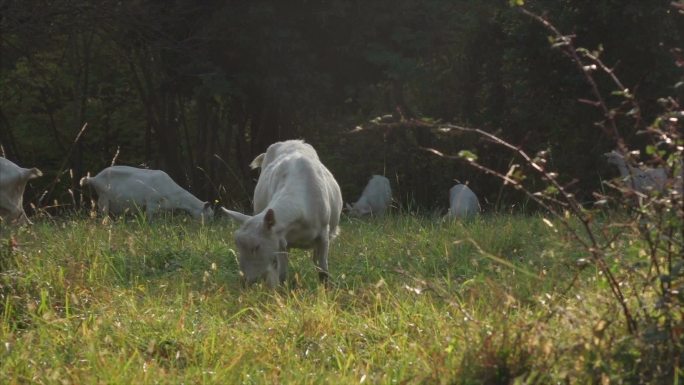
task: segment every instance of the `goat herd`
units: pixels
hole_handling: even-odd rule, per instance
[[[321,281],[326,281],[328,276],[328,252],[330,244],[337,234],[343,203],[340,189],[333,175],[322,163],[313,147],[301,140],[288,140],[270,145],[266,152],[256,157],[250,167],[262,169],[253,196],[254,215],[249,215],[219,207],[221,211],[240,224],[235,236],[240,271],[246,285],[263,279],[270,288],[285,282],[287,274],[287,249],[292,248],[313,249],[313,256]],[[159,210],[183,210],[199,220],[210,220],[215,214],[210,202],[203,202],[174,182],[164,171],[143,169],[126,166],[110,166],[93,177],[86,176],[80,180],[81,186],[91,186],[98,195],[97,207],[103,215],[124,213],[129,210],[144,209],[148,220]],[[23,168],[0,156],[0,223],[29,223],[23,208],[23,195],[26,182],[43,174],[36,168]],[[382,216],[391,202],[391,187],[387,177],[373,175],[357,202],[347,206],[350,215],[359,216],[369,215]],[[606,154],[609,163],[617,165],[623,176],[630,175],[639,190],[649,188],[661,189],[665,182],[665,173],[654,169],[643,171],[628,167],[623,157],[615,151]],[[449,216],[458,218],[478,214],[481,209],[476,195],[467,185],[457,184],[449,190],[450,203]]]

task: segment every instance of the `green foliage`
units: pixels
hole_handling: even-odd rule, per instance
[[[247,205],[255,176],[248,168],[249,162],[275,140],[302,137],[315,144],[344,187],[344,196],[355,195],[370,173],[383,173],[398,180],[401,204],[432,208],[442,205],[445,192],[455,179],[470,181],[480,196],[491,202],[515,202],[520,196],[500,191],[496,180],[415,152],[415,146],[432,147],[454,155],[465,149],[476,152],[484,163],[504,166],[510,161],[489,143],[469,138],[431,137],[418,129],[412,132],[349,136],[344,133],[359,123],[388,112],[465,124],[500,133],[505,139],[534,151],[549,148],[554,155],[552,161],[561,174],[578,178],[577,193],[586,198],[599,182],[595,171],[608,172],[598,156],[612,146],[592,124],[598,117],[576,100],[587,97],[588,90],[574,68],[545,45],[547,33],[519,12],[522,1],[476,2],[467,0],[377,1],[353,5],[344,1],[282,3],[269,0],[245,3],[177,1],[169,4],[156,2],[38,2],[30,0],[9,3],[3,11],[0,74],[0,143],[8,157],[24,165],[38,166],[49,176],[34,182],[31,196],[37,196],[59,176],[71,169],[75,177],[59,179],[53,193],[42,201],[71,205],[68,189],[78,191],[77,180],[88,171],[96,172],[116,158],[118,163],[161,168],[204,200],[220,198],[227,204]],[[667,3],[656,0],[620,2],[604,0],[578,5],[565,1],[542,1],[526,5],[543,10],[560,26],[577,34],[581,45],[598,52],[609,66],[619,61],[620,74],[635,100],[652,100],[665,94],[677,75],[669,50],[681,44],[679,30]],[[90,125],[80,144],[71,144],[85,121]],[[625,131],[627,141],[639,148],[643,138]],[[656,110],[647,105],[641,118],[649,120]],[[623,95],[615,95],[608,101],[618,103]],[[66,157],[66,170],[57,170]]]
[[[459,157],[464,158],[469,161],[472,161],[477,160],[477,156],[473,152],[466,150],[460,150],[458,154]]]

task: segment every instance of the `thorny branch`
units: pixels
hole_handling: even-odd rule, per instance
[[[574,45],[573,40],[574,36],[562,34],[556,27],[547,20],[540,16],[520,6],[520,11],[538,22],[552,33],[556,42],[553,46],[561,48],[563,53],[569,57],[573,63],[575,63],[589,85],[592,93],[596,101],[594,105],[599,107],[605,119],[608,123],[608,126],[603,124],[599,125],[606,136],[615,140],[621,152],[626,153],[626,146],[619,132],[614,114],[608,107],[604,97],[600,90],[598,85],[592,75],[594,67],[587,65],[578,52],[581,52],[590,59],[591,63],[598,66],[611,77],[621,91],[628,95],[629,91],[619,80],[614,74],[612,70],[603,64],[601,60],[595,55],[593,55],[587,50],[578,50]],[[635,101],[633,105],[636,111],[640,111]]]

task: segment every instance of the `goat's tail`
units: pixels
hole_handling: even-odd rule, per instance
[[[250,168],[252,169],[256,169],[261,167],[265,156],[265,153],[263,153],[259,155],[250,163]]]
[[[90,176],[88,173],[87,175],[81,178],[79,182],[79,184],[82,188],[83,187],[89,184],[90,180]]]

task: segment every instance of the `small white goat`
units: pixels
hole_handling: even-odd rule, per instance
[[[24,224],[31,223],[25,213],[23,206],[23,196],[27,182],[32,179],[42,176],[42,172],[36,168],[27,169],[19,166],[4,157],[0,157],[0,223],[15,223],[20,225]]]
[[[159,170],[142,169],[128,166],[112,166],[104,169],[94,177],[84,176],[80,181],[81,186],[89,185],[94,188],[98,196],[98,206],[103,215],[108,215],[108,213],[121,214],[128,210],[140,210],[144,208],[148,220],[152,220],[155,213],[160,210],[170,210],[179,209],[187,212],[196,219],[209,220],[213,218],[214,212],[209,202],[203,202],[177,184],[173,180],[166,172]]]
[[[463,184],[456,184],[449,191],[449,199],[450,207],[448,215],[453,218],[464,218],[476,215],[481,211],[481,208],[477,197],[473,191],[467,186]]]
[[[350,215],[358,217],[368,215],[382,217],[391,202],[391,196],[392,194],[389,180],[386,177],[378,175],[373,175],[364,189],[360,198],[352,205],[347,204],[346,206],[349,211]]]
[[[614,150],[604,154],[608,163],[617,166],[624,181],[630,184],[633,189],[642,193],[646,193],[654,191],[663,192],[665,188],[667,180],[667,176],[666,171],[662,168],[647,168],[643,169],[633,167],[627,163],[623,155]]]

